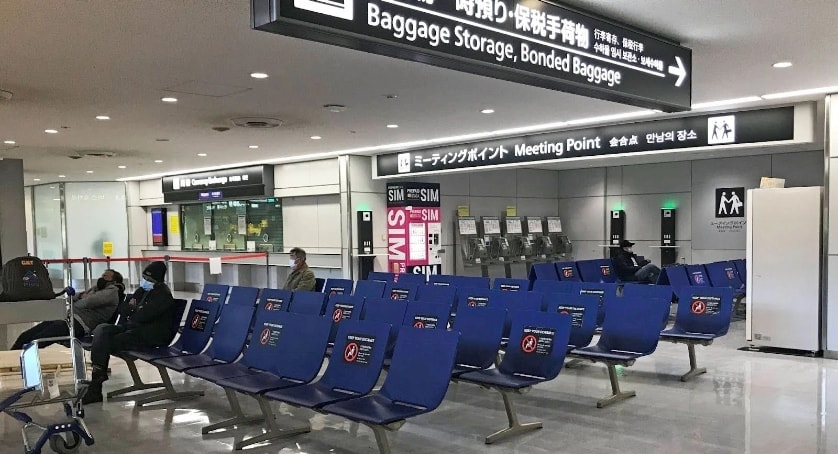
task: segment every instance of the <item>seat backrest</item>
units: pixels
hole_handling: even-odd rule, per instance
[[[686,269],[690,282],[690,286],[698,286],[702,287],[706,286],[710,286],[710,282],[707,275],[704,265],[699,264],[697,265],[686,265]]]
[[[265,313],[270,318],[261,324],[255,326],[253,339],[246,355],[251,357],[251,350],[256,350],[248,363],[252,367],[271,372],[283,378],[295,380],[305,383],[312,381],[317,375],[321,368],[327,346],[331,323],[330,319],[286,312]]]
[[[597,295],[585,294],[568,294],[554,293],[545,295],[546,313],[557,313],[571,315],[571,329],[569,341],[569,346],[573,348],[580,348],[589,345],[595,332],[600,299]]]
[[[514,314],[506,353],[498,368],[503,374],[532,376],[548,380],[555,378],[561,369],[567,350],[571,327],[571,316],[564,314],[526,311]]]
[[[185,322],[184,328],[178,341],[181,351],[192,354],[200,353],[206,346],[212,335],[214,325],[220,311],[220,303],[203,300],[197,300],[192,300]]]
[[[747,278],[746,277],[747,275],[746,271],[747,271],[746,261],[743,259],[736,259],[732,261],[743,283],[745,283]]]
[[[325,285],[326,280],[325,279],[316,277],[315,280],[315,285],[313,290],[317,292],[322,292]]]
[[[386,283],[378,281],[365,280],[367,281],[359,281],[356,283],[353,295],[361,296],[367,298],[382,298],[383,296]]]
[[[576,262],[580,275],[581,281],[588,282],[600,282],[613,283],[617,281],[617,279],[612,269],[612,264],[610,259],[596,259],[594,260],[585,260]]]
[[[481,288],[490,289],[490,280],[488,277],[470,276],[453,276],[452,285],[458,288]]]
[[[363,311],[364,299],[363,297],[351,295],[342,295],[339,294],[330,296],[323,316],[331,318],[332,324],[329,340],[330,343],[334,341],[339,325],[347,320],[359,320]]]
[[[459,333],[440,329],[404,329],[399,335],[388,374],[380,392],[382,396],[391,400],[415,406],[430,411],[439,406],[447,390],[456,355]]]
[[[732,261],[723,261],[706,264],[705,266],[711,286],[716,287],[730,287],[734,289],[740,289],[744,283]]]
[[[508,313],[504,324],[503,337],[508,338],[510,334],[512,324],[512,320],[517,312],[526,311],[543,311],[544,293],[535,291],[510,293],[508,292],[494,291],[490,296],[490,307],[505,309]]]
[[[293,294],[290,290],[276,289],[265,288],[260,292],[259,311],[287,311],[291,301]]]
[[[565,281],[580,281],[581,279],[577,266],[576,262],[556,262],[554,265],[556,269],[557,274],[560,280]]]
[[[367,280],[373,281],[390,282],[394,282],[394,273],[384,272],[379,272],[373,271],[368,274]]]
[[[605,317],[605,303],[608,298],[614,298],[616,295],[617,284],[593,282],[584,282],[577,285],[578,293],[583,294],[590,294],[597,295],[599,299],[599,304],[597,314],[597,326],[601,326]]]
[[[408,305],[406,301],[392,300],[382,298],[372,299],[365,300],[362,316],[363,320],[390,324],[391,328],[390,333],[390,343],[388,347],[388,358],[392,353],[392,349],[399,334],[400,330]]]
[[[657,298],[672,302],[673,293],[671,285],[638,285],[630,284],[624,286],[622,295],[630,297]]]
[[[428,284],[418,286],[416,301],[422,301],[444,303],[449,307],[449,311],[454,306],[457,296],[457,288],[450,286],[439,286]]]
[[[448,286],[452,285],[454,276],[450,275],[430,275],[428,278],[428,285],[441,286]]]
[[[336,294],[344,295],[348,295],[352,293],[353,287],[353,281],[349,279],[342,279],[330,278],[326,280],[323,289],[323,293],[329,297]]]
[[[479,310],[473,308],[460,311],[455,320],[452,330],[460,333],[460,336],[455,364],[478,368],[487,368],[495,361],[499,349],[507,314],[505,310],[496,308],[487,307]]]
[[[205,284],[201,295],[200,300],[223,304],[225,303],[230,288],[228,285],[214,284]]]
[[[384,291],[384,298],[387,298],[395,300],[405,300],[412,301],[416,299],[417,287],[418,285],[398,282],[392,282],[386,284]]]
[[[380,375],[389,341],[390,325],[383,323],[377,323],[368,321],[346,320],[339,325],[332,354],[327,367],[319,383],[329,386],[332,390],[348,391],[361,395],[369,393],[377,382]]]
[[[529,290],[529,281],[525,279],[503,278],[494,278],[492,289],[495,290],[516,292],[519,291],[525,291]]]
[[[608,299],[606,306],[606,314],[600,338],[597,345],[604,350],[612,350],[635,353],[643,355],[651,354],[656,349],[660,333],[662,313],[669,310],[669,303],[661,299],[630,297]]]
[[[543,280],[534,282],[531,290],[546,293],[573,293],[578,292],[579,283],[571,281],[561,281]]]
[[[733,289],[727,287],[705,288],[693,288],[685,287],[678,292],[679,301],[674,329],[686,332],[712,335],[717,337],[726,334],[730,325],[733,302]]]
[[[690,279],[687,274],[686,266],[680,265],[665,267],[662,270],[658,280],[658,285],[670,285],[672,289],[676,292],[681,288],[690,286]]]
[[[436,302],[414,302],[408,302],[402,325],[416,328],[427,329],[447,329],[448,320],[450,315],[450,308],[447,304]]]
[[[216,324],[212,342],[207,350],[205,354],[219,361],[230,362],[234,361],[242,351],[254,320],[254,314],[256,309],[255,305],[240,305],[232,306],[228,304],[227,308]]]
[[[320,292],[297,290],[293,292],[288,311],[295,313],[320,316],[323,312],[327,296]]]
[[[404,285],[416,285],[414,286],[423,285],[426,283],[426,277],[424,274],[404,273],[399,273],[394,275],[393,282]]]
[[[556,272],[556,269],[553,263],[534,263],[531,268],[529,275],[529,279],[531,283],[537,282],[539,280],[552,280],[556,281],[560,279],[559,278]]]
[[[486,307],[490,305],[490,295],[501,292],[480,288],[458,288],[456,303],[452,310],[453,314],[465,307]]]
[[[230,287],[229,298],[226,304],[233,306],[255,306],[259,295],[259,289],[251,287],[237,286]]]
[[[186,308],[188,304],[187,300],[183,299],[174,299],[173,302],[174,307],[173,318],[171,322],[172,324],[170,328],[171,330],[171,338],[169,343],[173,340],[178,333],[181,325]]]

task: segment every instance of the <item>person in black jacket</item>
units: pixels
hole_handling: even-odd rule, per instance
[[[148,265],[143,272],[139,288],[119,309],[120,317],[128,321],[117,325],[107,324],[99,325],[94,331],[90,358],[92,365],[92,380],[83,398],[83,404],[102,402],[102,383],[108,379],[107,373],[110,355],[125,350],[165,346],[171,340],[172,319],[174,315],[174,300],[170,290],[164,282],[167,269],[165,263],[157,261]]]
[[[612,259],[618,277],[623,281],[635,281],[655,284],[661,271],[660,268],[653,264],[648,260],[638,260],[637,255],[633,253],[632,247],[635,243],[623,239],[620,244],[620,248],[614,255]]]

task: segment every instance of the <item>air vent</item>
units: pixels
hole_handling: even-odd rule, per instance
[[[83,153],[85,156],[90,157],[111,158],[116,156],[117,154],[115,152],[109,151],[91,151]]]
[[[284,123],[280,120],[275,118],[251,117],[231,118],[231,122],[236,126],[244,128],[259,129],[265,129],[279,127]]]

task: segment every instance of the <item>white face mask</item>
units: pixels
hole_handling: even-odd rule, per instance
[[[296,260],[292,259],[289,260],[289,265],[292,269],[295,268],[296,264]]]

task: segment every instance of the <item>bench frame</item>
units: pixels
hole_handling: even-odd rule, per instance
[[[597,401],[597,408],[604,408],[613,404],[636,396],[636,391],[632,390],[628,391],[623,391],[620,389],[619,378],[617,373],[616,366],[629,367],[635,363],[635,359],[625,360],[608,360],[600,358],[593,358],[583,354],[575,353],[568,353],[579,359],[589,360],[594,363],[601,362],[606,366],[609,376],[610,383],[612,391],[611,395]]]
[[[677,344],[681,343],[687,346],[689,355],[690,369],[687,373],[683,374],[680,378],[681,382],[686,382],[694,378],[707,372],[706,368],[701,368],[697,367],[697,360],[695,350],[695,345],[708,346],[713,343],[713,339],[697,339],[679,338],[671,335],[664,337],[662,335],[661,340]]]

